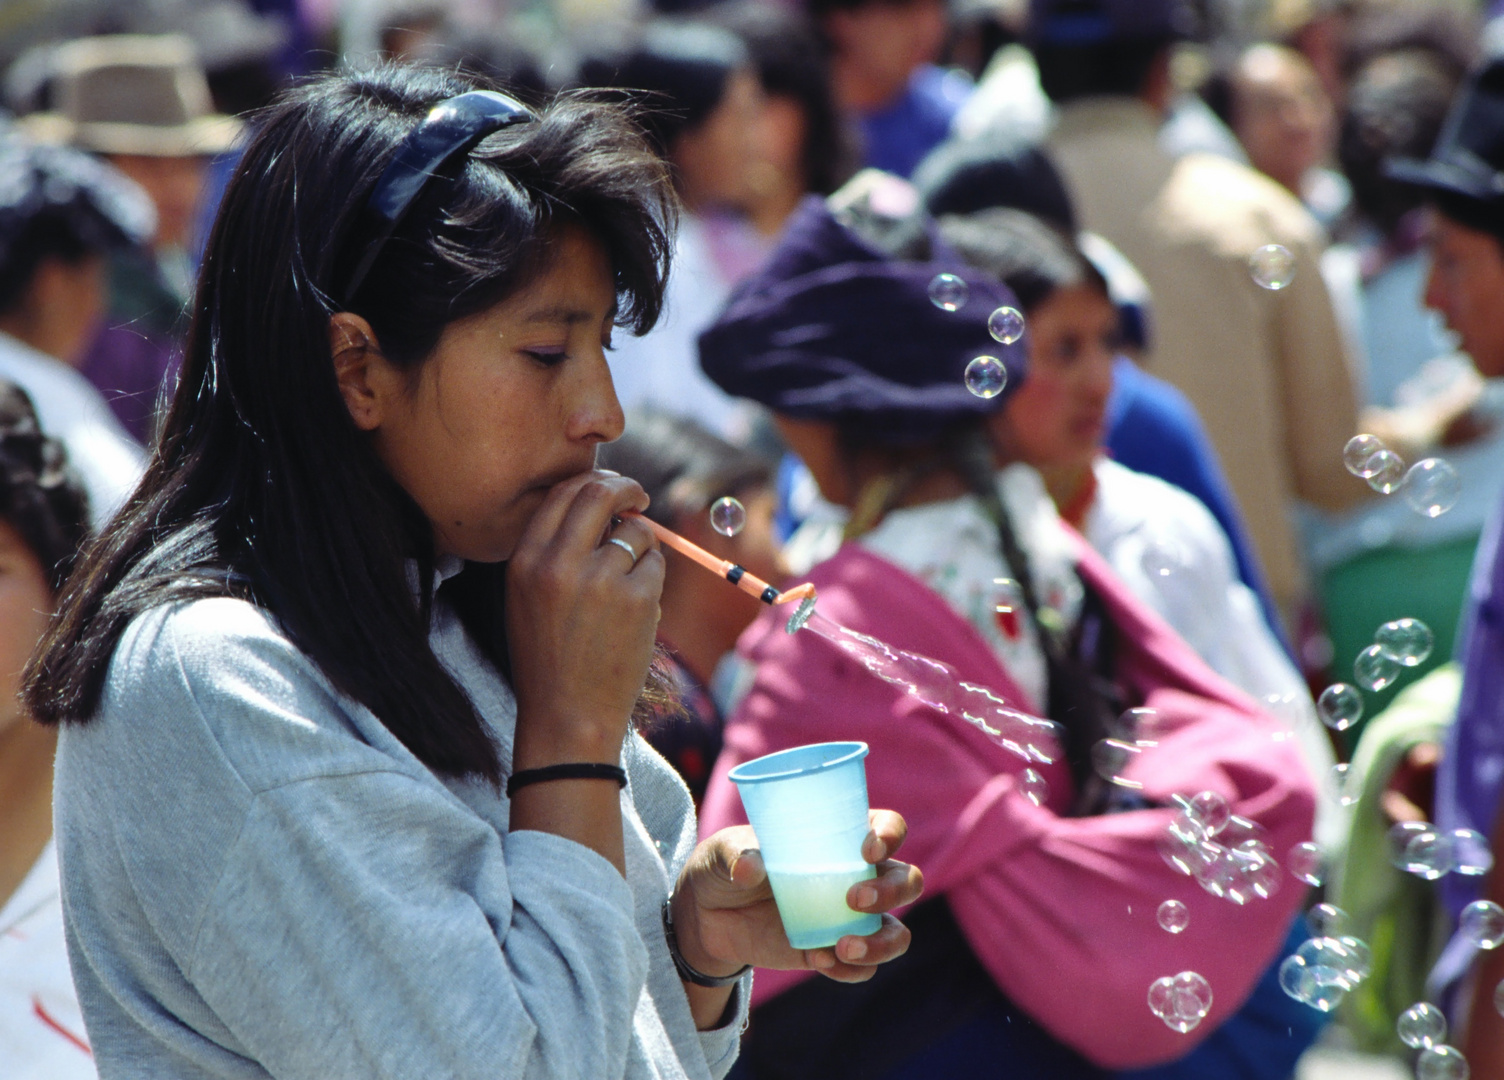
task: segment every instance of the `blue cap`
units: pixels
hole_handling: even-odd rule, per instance
[[[950,254],[935,239],[924,261],[894,258],[838,220],[824,199],[809,198],[795,212],[765,268],[737,289],[719,319],[699,339],[701,366],[712,381],[730,394],[755,400],[778,413],[798,419],[863,422],[876,440],[896,447],[937,441],[953,425],[997,411],[1025,378],[1026,342],[1002,345],[989,335],[988,318],[998,307],[1018,305],[1011,292]],[[990,400],[973,395],[964,384],[967,365],[981,354],[1000,358],[1007,370],[1006,390]],[[954,274],[967,282],[970,297],[958,311],[940,310],[929,298],[929,285],[939,274]]]
[[[1031,43],[1055,46],[1092,46],[1115,42],[1181,40],[1195,38],[1198,22],[1194,10],[1186,0],[1031,0],[1028,36]]]
[[[1468,216],[1486,224],[1495,232],[1504,228],[1504,60],[1493,60],[1473,75],[1459,92],[1428,160],[1392,159],[1386,164],[1385,173],[1392,179],[1407,183],[1439,196],[1450,197],[1449,205],[1469,210]]]

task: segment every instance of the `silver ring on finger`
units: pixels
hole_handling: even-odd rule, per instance
[[[634,567],[639,558],[638,554],[631,544],[625,540],[619,537],[610,537],[607,541],[608,543],[619,547],[627,553],[632,561]]]

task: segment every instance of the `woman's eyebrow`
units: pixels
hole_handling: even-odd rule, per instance
[[[548,306],[533,310],[524,317],[525,322],[535,324],[565,325],[570,326],[585,323],[594,324],[600,321],[613,321],[617,311],[617,305],[614,301],[603,316],[586,309],[565,304]]]

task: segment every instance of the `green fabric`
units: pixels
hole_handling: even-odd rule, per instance
[[[1433,884],[1396,868],[1389,862],[1388,823],[1379,802],[1397,765],[1415,744],[1442,741],[1455,713],[1462,682],[1460,666],[1449,662],[1405,690],[1385,712],[1373,718],[1357,747],[1352,764],[1351,786],[1361,792],[1355,805],[1347,853],[1335,863],[1338,873],[1329,890],[1336,904],[1350,915],[1351,933],[1369,944],[1374,958],[1370,976],[1347,995],[1339,1013],[1359,1049],[1372,1053],[1405,1052],[1394,1031],[1399,1013],[1424,998],[1425,979],[1446,939],[1445,918]]]
[[[1395,684],[1378,693],[1364,690],[1366,718],[1376,716],[1392,702],[1397,694],[1452,658],[1478,538],[1476,534],[1422,549],[1381,548],[1350,560],[1327,571],[1317,583],[1327,631],[1333,645],[1333,670],[1338,681],[1353,681],[1353,663],[1359,653],[1373,643],[1374,632],[1382,623],[1407,616],[1426,622],[1435,636],[1435,648],[1427,662],[1403,673]],[[1347,733],[1350,748],[1362,734],[1362,723]]]

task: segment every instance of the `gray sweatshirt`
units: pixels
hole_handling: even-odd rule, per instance
[[[64,726],[58,750],[55,812],[70,960],[101,1077],[416,1080],[423,1078],[720,1078],[734,1062],[750,986],[743,982],[725,1028],[698,1033],[664,941],[659,908],[697,837],[691,799],[672,769],[634,733],[623,751],[626,879],[594,851],[549,833],[508,830],[508,801],[484,783],[439,780],[366,709],[340,694],[260,609],[239,600],[214,599],[155,609],[130,624],[112,660],[101,711],[91,724]],[[516,709],[510,690],[442,603],[436,603],[431,646],[474,701],[509,764]]]

